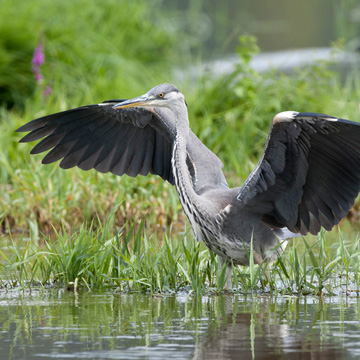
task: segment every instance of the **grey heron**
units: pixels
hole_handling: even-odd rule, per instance
[[[279,241],[286,245],[286,239],[310,233],[317,234],[323,226],[328,231],[346,216],[360,190],[360,123],[322,114],[287,111],[277,114],[272,122],[264,151],[258,164],[241,187],[229,188],[222,170],[223,165],[219,158],[202,143],[189,127],[187,106],[183,95],[172,84],[160,84],[143,95],[130,100],[110,100],[100,104],[84,106],[36,119],[19,128],[17,132],[30,132],[19,141],[28,142],[44,138],[30,152],[36,154],[50,150],[41,162],[47,164],[62,159],[59,166],[65,169],[77,166],[84,170],[94,169],[103,173],[110,172],[120,176],[124,174],[131,176],[155,174],[174,185],[183,209],[191,225],[195,237],[220,257],[221,264],[249,265],[248,251],[252,242],[255,263],[259,264],[264,260],[273,260],[278,256],[274,249],[278,247]]]

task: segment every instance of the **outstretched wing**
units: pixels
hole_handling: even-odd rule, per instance
[[[150,173],[158,175],[174,185],[174,179],[171,165],[172,149],[175,134],[175,124],[172,120],[170,111],[160,113],[154,109],[137,107],[118,109],[113,108],[113,104],[117,104],[123,100],[111,100],[97,105],[89,105],[61,112],[36,119],[19,128],[18,132],[31,132],[20,140],[20,142],[29,142],[42,139],[32,150],[31,154],[37,154],[49,150],[42,162],[46,164],[62,159],[59,166],[65,169],[77,166],[84,170],[94,169],[104,173],[109,172],[120,176],[124,174],[135,177],[139,174],[144,175]],[[202,167],[196,169],[192,161],[194,145],[198,154],[212,163],[216,162],[215,169],[221,178],[222,162],[190,131],[190,145],[188,149],[188,167],[194,183],[199,175],[204,176],[201,171]],[[218,182],[217,178],[209,176],[207,182]],[[203,171],[207,176],[208,172],[205,166]]]
[[[264,151],[260,161],[240,190],[236,202],[238,206],[244,207],[251,212],[261,214],[264,222],[275,228],[287,227],[293,232],[300,233],[304,235],[309,232],[316,235],[322,226],[328,231],[345,216],[353,204],[360,190],[360,123],[353,122],[321,114],[309,113],[283,112],[274,117]]]
[[[102,104],[85,106],[46,116],[32,121],[16,130],[20,132],[32,131],[19,141],[28,142],[44,138],[32,149],[31,154],[37,154],[52,149],[44,158],[42,162],[46,164],[62,159],[59,166],[65,169],[77,166],[84,170],[95,169],[100,172],[111,172],[117,175],[127,174],[134,177],[139,174],[146,175],[150,172],[159,176],[173,184],[174,180],[171,169],[171,162],[172,144],[174,136],[157,115],[150,111],[139,108],[123,109],[119,110],[113,109],[114,102],[106,102]]]

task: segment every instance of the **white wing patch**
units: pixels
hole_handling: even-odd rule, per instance
[[[285,122],[290,122],[294,120],[295,118],[299,113],[300,112],[292,111],[286,111],[279,113],[275,116],[273,121],[274,123]]]

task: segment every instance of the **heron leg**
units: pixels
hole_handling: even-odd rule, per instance
[[[225,264],[226,265],[225,274],[225,282],[224,289],[226,290],[230,290],[232,289],[231,268],[231,263],[230,263],[224,258],[220,256],[219,257],[219,258],[220,272]]]
[[[262,268],[264,266],[264,262],[262,257],[260,253],[259,253],[254,250],[253,251],[254,263],[258,265]],[[270,278],[267,271],[265,269],[264,274],[269,284],[270,287],[271,285],[271,283]],[[262,283],[262,287],[264,288],[264,286]]]

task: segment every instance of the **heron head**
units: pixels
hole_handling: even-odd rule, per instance
[[[164,83],[156,86],[150,90],[145,94],[135,98],[128,100],[124,101],[113,106],[114,109],[117,109],[133,107],[148,107],[152,108],[157,107],[165,107],[173,110],[180,104],[185,104],[185,100],[183,95],[173,85]]]

